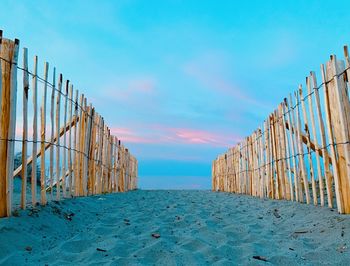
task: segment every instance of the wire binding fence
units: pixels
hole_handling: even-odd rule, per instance
[[[307,94],[303,97],[303,88],[300,84],[298,90],[284,99],[257,130],[214,160],[212,166],[212,190],[246,194],[262,198],[281,199],[310,203],[323,206],[327,204],[330,208],[337,207],[339,213],[350,213],[350,106],[348,90],[350,71],[350,63],[347,46],[344,46],[345,61],[337,59],[333,54],[325,65],[321,65],[322,84],[318,85],[315,72],[311,72],[306,79]]]
[[[24,209],[29,205],[35,206],[39,202],[44,206],[48,200],[105,193],[129,191],[137,188],[138,161],[121,142],[118,138],[112,135],[102,116],[98,114],[92,104],[87,104],[87,100],[83,93],[79,97],[79,91],[75,89],[75,97],[73,97],[73,86],[69,80],[64,80],[62,73],[56,77],[56,69],[52,68],[52,82],[49,82],[49,64],[45,61],[43,69],[43,78],[38,73],[38,57],[34,55],[33,70],[29,71],[28,52],[27,48],[23,48],[22,58],[23,66],[19,66],[19,40],[12,41],[4,38],[0,29],[0,71],[1,75],[0,90],[0,163],[0,217],[10,216],[13,209],[18,206]],[[17,97],[22,95],[22,101],[17,101]],[[28,100],[32,95],[32,103]],[[38,123],[40,117],[40,129]],[[30,86],[30,77],[32,81]]]

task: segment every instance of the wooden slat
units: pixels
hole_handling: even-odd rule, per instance
[[[112,156],[113,152],[112,145],[112,140],[111,135],[109,130],[109,141],[108,158],[109,173],[108,192],[111,193],[112,191]]]
[[[85,118],[83,102],[84,104],[84,94],[80,94],[79,115],[80,121],[78,125],[78,129],[79,129],[77,136],[78,136],[78,147],[77,162],[76,160],[77,166],[77,187],[76,185],[77,191],[76,196],[83,196],[83,168],[82,170],[83,165],[84,137],[83,139],[84,134]]]
[[[91,141],[92,129],[92,124],[94,112],[91,103],[88,108],[87,117],[87,124],[85,136],[85,147],[84,154],[85,152],[84,163],[84,195],[86,196],[88,193],[88,181],[89,165],[90,163],[89,158]]]
[[[241,180],[241,193],[247,194],[246,187],[246,151],[245,147],[246,143],[246,139],[243,139],[242,143],[241,144]],[[218,186],[220,190],[220,178],[219,181]],[[218,169],[219,171],[220,174],[220,169]],[[219,159],[220,161],[220,156]]]
[[[296,132],[298,147],[299,159],[299,163],[300,167],[299,167],[301,174],[301,179],[303,182],[304,186],[304,190],[307,204],[310,204],[310,199],[309,186],[307,176],[304,159],[304,152],[302,144],[301,135],[301,122],[299,109],[299,105],[300,103],[298,98],[298,94],[299,93],[295,92],[296,106],[296,120],[293,118],[294,121],[296,121]]]
[[[286,119],[285,103],[284,101],[281,105],[282,121],[283,128],[285,141],[286,153],[286,162],[287,166],[286,169],[288,177],[289,183],[289,194],[290,200],[294,201],[294,194],[292,177],[291,162],[291,155],[290,142],[288,136],[287,130],[285,129]]]
[[[3,52],[2,51],[3,32],[4,31],[0,30],[0,54],[1,56]],[[2,105],[2,78],[0,81],[0,109]],[[4,60],[0,59],[0,73],[2,77],[2,64],[5,62],[1,62]]]
[[[2,162],[0,165],[0,217],[10,216],[12,209],[12,197],[13,183],[9,171],[11,171],[13,167],[14,155],[14,144],[15,134],[17,85],[17,70],[16,65],[18,57],[18,48],[19,42],[17,39],[13,41],[6,39],[2,39],[2,33],[0,33],[0,56],[4,59],[0,59],[2,79],[0,81],[0,105],[0,161]]]
[[[114,149],[115,151],[114,142],[114,137],[112,134],[111,139],[111,192],[114,192],[114,183],[115,185],[114,180]]]
[[[38,58],[36,55],[34,58],[34,66],[32,79],[33,95],[33,135],[32,142],[33,140],[32,157],[32,166],[31,181],[32,201],[32,205],[35,206],[37,201],[36,199],[37,189],[37,162],[36,158],[37,150],[37,141],[38,137],[37,128],[37,79],[37,68]]]
[[[315,152],[317,172],[317,180],[319,181],[319,185],[320,205],[324,207],[324,189],[322,173],[320,159],[320,152],[319,146],[317,142],[317,137],[315,121],[313,107],[312,94],[311,81],[312,77],[310,75],[306,80],[307,85],[307,89],[309,97],[309,101],[308,101],[311,124],[312,131],[310,133],[310,139],[314,139],[316,152],[315,150]],[[316,178],[316,173],[315,176]]]
[[[96,159],[95,155],[96,151],[96,124],[96,120],[95,111],[93,107],[92,109],[91,128],[91,140],[89,154],[89,160],[88,187],[88,195],[95,194],[95,177],[96,163]]]
[[[336,199],[338,212],[343,214],[344,210],[343,203],[341,192],[340,190],[339,171],[336,157],[336,153],[334,143],[334,139],[332,127],[331,115],[331,111],[329,103],[329,96],[328,87],[327,83],[325,70],[324,65],[321,65],[322,83],[323,83],[324,93],[325,108],[326,120],[326,126],[329,144],[330,144],[330,153],[333,166],[333,171],[335,186]]]
[[[265,141],[264,150],[265,169],[265,190],[266,188],[265,195],[267,197],[269,197],[270,187],[269,177],[270,175],[270,165],[269,154],[270,156],[269,147],[269,133],[268,120],[265,120],[264,123],[264,143]]]
[[[273,146],[272,131],[271,120],[271,116],[269,116],[267,120],[268,129],[269,135],[269,142],[268,144],[270,153],[269,156],[269,184],[270,190],[269,197],[273,199],[275,198],[275,194],[274,175],[275,171],[274,166],[273,159],[273,150],[274,150]]]
[[[79,144],[78,143],[78,123],[74,128],[74,134],[73,138],[74,144],[74,158],[71,160],[74,162],[73,171],[73,178],[74,178],[73,182],[73,186],[72,190],[75,196],[79,195],[78,194],[78,175],[79,177],[78,170],[78,156],[79,158],[78,148]],[[77,89],[75,92],[74,111],[74,116],[78,118],[78,106],[79,92]]]
[[[85,197],[86,193],[87,180],[86,169],[86,153],[87,141],[86,136],[87,132],[88,116],[88,111],[87,100],[85,96],[82,103],[83,109],[83,119],[81,135],[81,159],[80,163],[81,171],[81,190],[80,195]]]
[[[50,147],[50,160],[49,173],[50,177],[49,180],[50,184],[50,188],[51,200],[53,200],[53,190],[54,168],[54,148],[55,138],[54,140],[55,134],[55,112],[54,114],[55,106],[55,100],[56,80],[56,69],[54,66],[53,71],[52,88],[51,93],[50,114],[51,126]],[[24,165],[23,162],[22,165]],[[15,172],[14,175],[15,177]]]
[[[22,176],[21,199],[21,208],[24,209],[26,208],[26,202],[27,180],[27,166],[26,162],[27,158],[27,152],[28,130],[28,103],[29,85],[28,62],[28,52],[27,48],[23,48],[23,104],[23,122],[22,145],[22,166],[23,164],[22,172],[21,176]]]
[[[336,148],[338,153],[339,175],[340,178],[343,201],[344,209],[344,213],[350,214],[350,144],[349,140],[350,112],[350,103],[347,88],[344,80],[344,76],[338,76],[345,70],[344,62],[336,59],[335,54],[327,64],[327,71],[328,81],[332,75],[333,79],[329,84],[330,102],[332,109],[332,113],[330,114],[334,116],[333,122],[334,134],[337,144]]]
[[[124,192],[124,171],[123,154],[123,147],[120,142],[120,140],[119,139],[118,145],[118,149],[119,153],[118,157],[119,165],[119,172],[118,187],[119,187],[118,191],[123,192]],[[218,181],[217,186],[219,190],[220,188],[220,177],[218,177]],[[219,169],[219,164],[218,167]]]
[[[245,192],[246,194],[250,194],[250,176],[248,170],[250,170],[249,165],[249,152],[248,154],[249,146],[249,141],[248,136],[245,141],[244,156],[245,161],[244,162],[244,182]],[[124,161],[124,166],[126,163],[124,159]]]
[[[318,87],[317,85],[316,76],[314,72],[311,72],[311,76],[313,83],[313,89],[315,96],[315,102],[319,128],[319,134],[321,138],[321,143],[322,147],[325,152],[327,151],[326,144],[327,146],[326,140],[325,129],[323,120],[321,107]],[[330,167],[330,160],[331,160],[329,156],[324,156],[323,165],[324,169],[326,186],[327,196],[328,207],[332,208],[333,206],[333,200],[332,181],[332,177]],[[318,150],[318,156],[321,156],[321,150]]]
[[[107,170],[106,165],[106,156],[107,138],[107,128],[106,124],[103,124],[102,139],[102,143],[101,166],[101,191],[102,193],[106,192],[106,182],[107,184],[106,178],[106,174]]]
[[[65,199],[67,189],[66,178],[65,174],[67,170],[66,165],[67,167],[67,133],[66,135],[67,131],[65,127],[64,129],[63,136],[63,147],[62,151],[63,153],[62,172],[62,178],[61,176],[62,182],[62,188],[63,196]],[[64,110],[63,114],[64,114],[63,120],[64,122],[64,126],[67,122],[67,108],[68,100],[69,84],[69,80],[66,80],[65,92],[63,98],[64,96]]]
[[[284,197],[284,199],[290,200],[290,188],[287,175],[288,175],[287,171],[286,162],[286,153],[285,132],[285,128],[284,117],[282,111],[282,107],[281,103],[278,107],[277,111],[278,117],[278,121],[279,141],[280,145],[278,147],[280,150],[280,157],[279,157],[281,164],[281,173],[282,189]]]
[[[303,90],[301,84],[299,87],[299,92],[300,100],[302,108],[303,117],[304,121],[304,128],[307,138],[307,149],[308,153],[307,156],[309,160],[310,178],[311,179],[312,191],[313,201],[314,205],[317,205],[318,201],[317,199],[316,186],[314,175],[314,171],[313,162],[311,154],[310,139],[310,133],[309,129],[307,113],[306,112],[305,101],[303,97]]]
[[[56,199],[60,201],[60,182],[57,181],[60,179],[60,148],[61,150],[60,143],[60,137],[57,137],[56,142]],[[60,109],[61,97],[63,78],[61,73],[59,76],[58,86],[58,90],[56,104],[56,132],[59,132],[60,128]],[[65,130],[65,128],[63,132],[64,134]]]
[[[290,146],[291,150],[290,154],[292,161],[293,165],[294,181],[295,201],[299,201],[300,196],[302,198],[300,191],[301,189],[300,182],[300,178],[298,174],[297,173],[296,156],[295,147],[295,134],[292,134],[292,130],[288,130],[289,134]],[[284,102],[285,113],[287,113],[287,121],[284,121],[290,125],[291,125],[291,120],[292,122],[291,115],[292,111],[291,106],[289,106],[287,98],[286,99],[285,97]],[[291,166],[289,166],[290,168],[290,174],[291,172]],[[291,104],[292,106],[292,101]]]
[[[102,175],[101,173],[102,179],[102,192],[105,193],[107,192],[107,178],[108,174],[107,161],[107,154],[108,138],[107,136],[108,132],[107,125],[104,125],[103,134],[103,140],[102,159]]]
[[[16,115],[17,93],[17,64],[18,60],[19,40],[15,39],[11,57],[10,76],[10,109],[9,126],[8,135],[9,143],[8,141],[6,177],[7,181],[7,214],[9,217],[12,213],[12,204],[13,184],[12,171],[14,167],[14,149],[15,145],[16,125]]]
[[[260,128],[259,130],[258,150],[259,161],[258,165],[259,171],[259,186],[260,186],[259,190],[259,194],[262,199],[264,196],[264,184],[265,177],[264,179],[265,174],[265,171],[263,155],[263,136],[262,131]]]
[[[346,66],[345,64],[347,71],[346,69],[346,74],[348,85],[350,81],[350,61],[348,47],[347,45],[344,45],[343,49],[345,58],[345,60]]]
[[[68,130],[69,131],[68,136],[68,168],[69,176],[68,174],[69,188],[69,195],[71,198],[72,194],[72,188],[73,184],[72,179],[72,127],[71,124]],[[71,121],[72,121],[73,113],[73,86],[74,85],[70,84],[69,89],[69,97],[68,95],[69,101],[69,108],[68,113],[69,117],[68,120]]]
[[[96,184],[97,188],[96,189],[96,193],[98,194],[102,193],[102,157],[103,139],[103,120],[101,116],[99,116],[98,133],[98,137],[97,156],[97,161],[98,159],[97,167],[97,171],[96,176],[97,174],[97,180]]]
[[[274,194],[274,199],[281,199],[281,194],[280,175],[279,171],[280,171],[279,165],[277,145],[276,126],[276,116],[274,112],[271,116],[271,122],[270,127],[271,125],[272,141],[272,149],[273,155],[272,159],[274,168],[274,172],[272,177]]]
[[[40,149],[41,153],[40,172],[40,178],[41,198],[41,205],[45,205],[47,201],[46,198],[46,184],[45,161],[46,129],[46,111],[47,89],[47,84],[49,65],[46,61],[44,67],[44,88],[42,100],[41,110],[40,115],[41,113],[41,138]]]

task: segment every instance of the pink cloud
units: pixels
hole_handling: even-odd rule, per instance
[[[202,130],[186,128],[164,128],[166,132],[170,133],[170,134],[176,142],[184,143],[189,144],[203,144],[213,146],[220,146],[227,147],[234,142],[239,140],[239,138],[233,135],[223,134],[224,133],[211,132],[206,130]]]
[[[170,127],[162,125],[153,125],[151,126],[146,126],[143,128],[116,128],[118,127],[111,128],[111,133],[119,138],[124,142],[137,143],[150,143],[159,144],[163,143],[170,144],[178,144],[201,145],[205,145],[219,147],[228,147],[239,141],[240,137],[233,134],[228,134],[215,132],[211,131],[188,128],[180,128]]]

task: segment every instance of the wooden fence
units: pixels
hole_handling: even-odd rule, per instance
[[[102,117],[96,111],[83,94],[79,95],[78,90],[73,96],[73,85],[60,74],[56,78],[56,69],[52,68],[50,80],[49,65],[46,61],[43,65],[43,78],[39,74],[38,56],[34,56],[33,70],[29,71],[27,47],[23,49],[22,63],[19,62],[19,40],[12,41],[2,37],[2,31],[0,31],[0,70],[1,74],[0,95],[0,217],[10,216],[14,207],[20,205],[24,210],[30,202],[34,207],[39,201],[43,206],[51,199],[58,199],[75,196],[83,196],[136,189],[137,185],[137,161],[117,138],[111,134]],[[18,202],[14,202],[14,194],[14,179],[20,179]],[[21,153],[20,165],[14,168],[16,148]],[[21,100],[17,101],[17,95],[22,96]],[[40,114],[40,129],[37,121]],[[32,103],[28,100],[32,97]]]
[[[347,46],[344,47],[345,60],[338,60],[334,54],[326,64],[321,66],[322,83],[318,86],[315,73],[311,71],[306,80],[306,93],[301,84],[297,91],[291,94],[280,103],[275,111],[268,116],[263,125],[246,138],[213,161],[212,168],[212,187],[214,191],[221,191],[246,194],[262,198],[281,199],[310,203],[323,206],[327,204],[330,208],[337,207],[339,213],[350,213],[350,114],[350,106],[348,90],[350,78],[350,63]]]

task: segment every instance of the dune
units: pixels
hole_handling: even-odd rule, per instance
[[[350,260],[350,216],[337,214],[336,210],[291,202],[260,199],[247,196],[207,191],[183,190],[139,190],[129,192],[70,199],[58,202],[51,202],[45,207],[16,211],[13,217],[0,219],[0,265],[235,265],[239,264],[258,265],[320,265],[327,264],[348,265]]]

